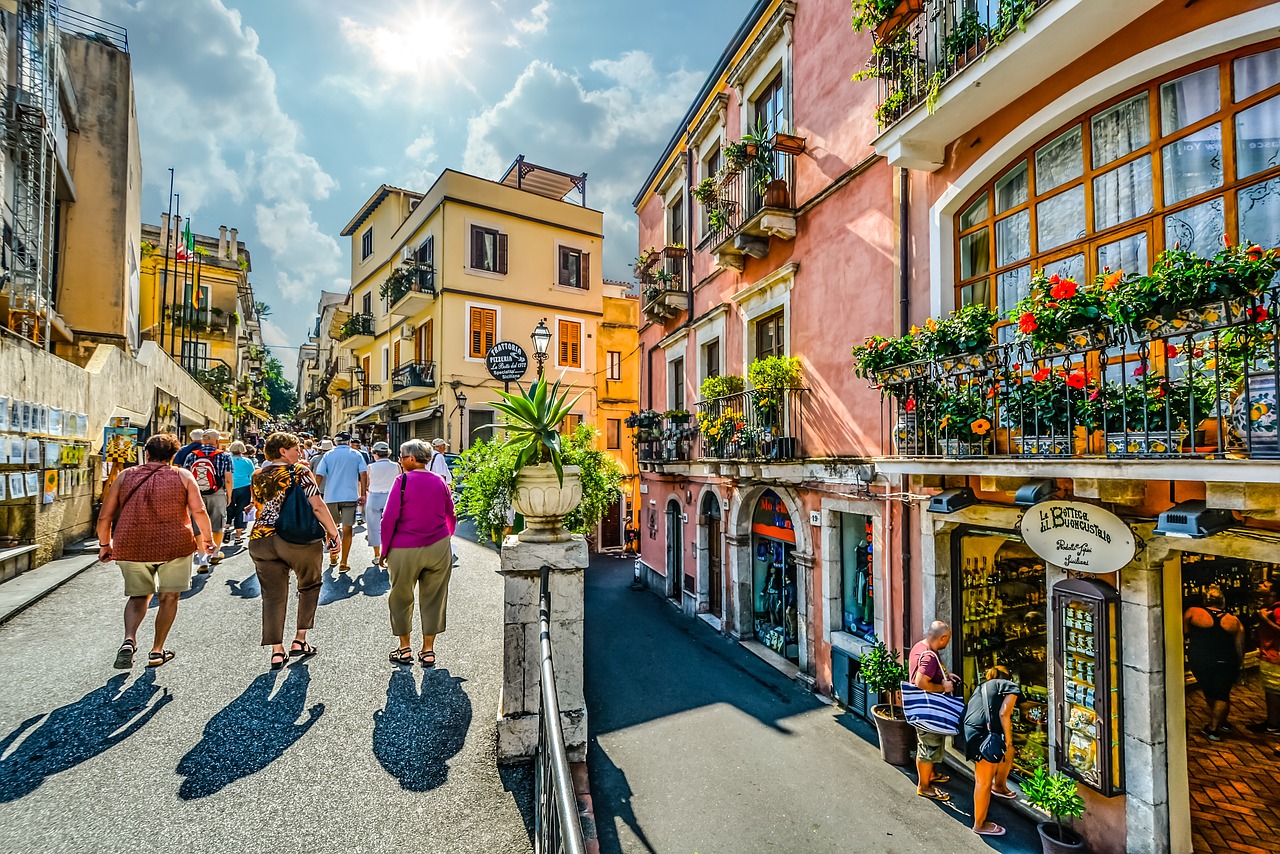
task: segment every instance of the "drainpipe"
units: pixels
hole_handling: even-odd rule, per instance
[[[907,168],[899,168],[899,289],[900,335],[908,334],[910,325],[909,316],[910,299],[908,266],[909,262],[908,239],[910,178]],[[910,649],[914,642],[912,630],[911,580],[911,529],[910,520],[912,504],[903,501],[902,523],[900,533],[901,543],[902,611],[904,620],[902,630],[904,649]]]

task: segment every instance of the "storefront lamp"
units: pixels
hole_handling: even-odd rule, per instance
[[[552,336],[551,330],[546,325],[544,317],[539,322],[531,334],[535,357],[538,368],[538,377],[541,378],[543,371],[543,364],[547,356],[548,349]]]
[[[1020,506],[1031,506],[1049,499],[1056,491],[1056,482],[1050,478],[1030,481],[1018,488],[1015,494],[1014,503]]]
[[[1159,515],[1153,533],[1165,536],[1190,539],[1200,539],[1209,537],[1227,530],[1235,524],[1235,518],[1229,510],[1207,508],[1204,500],[1192,500],[1180,503]]]
[[[977,503],[977,499],[970,487],[962,487],[944,490],[931,498],[928,508],[928,512],[947,514],[955,512]]]

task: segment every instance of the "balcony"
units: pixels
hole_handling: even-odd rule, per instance
[[[410,317],[427,308],[437,295],[434,269],[425,267],[418,267],[408,271],[405,276],[396,280],[388,291],[391,302],[391,313],[403,317]]]
[[[689,305],[689,296],[687,291],[679,287],[663,287],[656,284],[645,285],[643,292],[644,300],[642,311],[648,320],[660,323],[675,317],[682,312],[687,310]]]
[[[867,76],[878,78],[880,106],[876,114],[883,132],[873,144],[891,165],[933,171],[941,167],[946,146],[1085,55],[1157,5],[1160,0],[1127,0],[1123,3],[1102,3],[1088,0],[923,0],[923,11],[890,32],[880,32]]]
[[[371,406],[381,392],[381,384],[369,384],[344,392],[341,399],[341,407],[344,412],[365,409]]]
[[[881,431],[889,455],[876,462],[885,473],[968,474],[1015,477],[1113,478],[1130,481],[1183,479],[1230,484],[1280,482],[1280,433],[1277,429],[1277,384],[1280,361],[1280,292],[1273,290],[1257,300],[1230,300],[1125,327],[1109,325],[1093,330],[1051,354],[1037,353],[1021,342],[998,345],[978,356],[915,362],[883,372],[877,380],[882,394]]]
[[[743,270],[746,255],[762,259],[768,255],[770,238],[793,240],[796,234],[795,205],[795,155],[804,149],[804,139],[776,134],[766,153],[739,169],[725,171],[718,182],[708,186],[705,201],[700,199],[707,213],[706,232],[698,248],[712,252],[720,266]]]
[[[809,390],[796,388],[775,390],[756,389],[713,399],[698,404],[698,435],[693,452],[698,458],[708,460],[773,461],[794,461],[802,458],[803,423],[803,401]]]
[[[396,400],[411,400],[426,396],[436,387],[435,362],[414,362],[403,364],[394,370],[391,376],[391,397]]]
[[[375,337],[374,320],[372,314],[354,314],[342,326],[339,332],[338,339],[344,347],[355,349],[363,347],[372,343]]]

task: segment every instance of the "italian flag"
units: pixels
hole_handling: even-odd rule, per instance
[[[182,240],[177,247],[175,255],[175,260],[188,260],[194,253],[194,239],[190,227],[189,219],[185,224],[183,233]]]

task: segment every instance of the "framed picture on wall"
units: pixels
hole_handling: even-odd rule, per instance
[[[0,431],[7,431],[9,428],[10,402],[8,397],[0,397]]]

